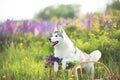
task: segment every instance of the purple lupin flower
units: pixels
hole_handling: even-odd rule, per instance
[[[23,33],[21,32],[26,33],[28,32],[29,22],[28,20],[24,20],[24,22],[23,20],[19,26],[18,25],[17,32],[19,33]]]
[[[11,34],[13,34],[15,30],[16,26],[16,21],[11,20],[7,20],[6,22],[6,26]]]
[[[47,22],[47,25],[46,26],[47,30],[46,31],[50,34],[52,34],[54,30],[55,26],[56,28],[57,23],[55,23]]]
[[[93,18],[91,17],[93,16],[92,13],[88,15],[87,24],[88,31],[91,29],[92,23]]]
[[[57,57],[51,56],[47,56],[46,58],[46,62],[49,62],[47,63],[52,62],[56,62],[54,61],[58,62],[61,60]]]
[[[107,8],[104,13],[106,18],[107,17],[108,17],[109,14]]]
[[[10,38],[11,39],[11,43],[13,43],[15,31],[16,25],[16,21],[10,20],[8,18],[8,20],[0,24],[0,32],[1,36],[5,38],[5,39],[7,43],[7,38]]]
[[[3,31],[3,23],[0,23],[0,37],[2,35]]]
[[[92,26],[92,22],[93,18],[92,15],[93,17],[92,13],[88,15],[87,18],[88,19],[82,20],[82,25],[83,27],[86,26],[89,32],[89,30],[90,30]]]
[[[29,24],[28,32],[29,31],[30,33],[31,31],[34,36],[40,35],[38,34],[40,33],[39,30],[38,26],[39,28],[39,23],[36,21],[31,21]]]
[[[2,25],[0,23],[0,35],[2,32]]]
[[[40,34],[44,35],[43,34],[45,33],[46,29],[45,24],[46,26],[46,22],[43,20],[41,20],[39,24],[40,24],[39,29],[40,30]]]
[[[68,25],[69,24],[68,20],[67,20],[63,18],[60,23],[60,25]]]
[[[13,43],[15,31],[16,25],[16,21],[10,20],[12,21],[8,20],[6,24],[7,24],[7,27],[9,31],[11,34],[11,43]]]
[[[50,34],[54,31],[54,26],[55,28],[56,24],[49,21],[41,20],[39,23],[39,27],[38,28],[41,35],[48,36]]]
[[[7,35],[10,34],[14,34],[14,33],[16,26],[16,22],[12,20],[9,20],[5,21],[5,22],[1,24],[2,28],[2,33]]]

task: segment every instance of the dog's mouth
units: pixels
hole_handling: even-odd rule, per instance
[[[58,45],[59,41],[54,41],[56,42],[52,42],[51,41],[50,46],[53,46],[54,47],[57,43]]]

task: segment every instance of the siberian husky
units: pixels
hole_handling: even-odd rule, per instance
[[[54,47],[54,57],[57,57],[63,60],[61,61],[63,70],[67,69],[66,68],[66,65],[67,63],[77,61],[77,62],[92,61],[98,61],[101,57],[101,52],[98,50],[96,50],[89,54],[87,54],[82,51],[75,46],[74,45],[73,43],[69,38],[62,28],[61,26],[59,29],[57,28],[56,27],[52,35],[49,39],[50,43],[50,45]],[[94,64],[92,63],[86,63],[86,64],[81,66],[84,68],[85,68],[86,72],[89,74],[90,78],[92,78],[93,80],[94,76]],[[58,70],[58,62],[55,61],[54,64],[54,71],[57,72]]]

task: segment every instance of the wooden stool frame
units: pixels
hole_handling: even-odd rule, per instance
[[[112,74],[111,73],[108,67],[102,63],[101,62],[89,61],[85,61],[87,62],[82,62],[78,64],[75,65],[72,69],[70,75],[70,80],[72,80],[72,76],[73,72],[75,75],[75,79],[78,80],[79,80],[78,78],[78,74],[77,70],[80,69],[80,75],[81,79],[80,80],[85,80],[81,78],[84,77],[82,75],[82,70],[81,66],[82,64],[91,63],[98,64],[102,66],[106,71],[108,75],[107,77],[110,78],[108,77]]]
[[[111,73],[108,67],[102,63],[101,62],[91,61],[87,61],[85,62],[81,62],[75,65],[70,72],[69,79],[70,80],[72,80],[72,75],[74,72],[75,76],[75,80],[79,80],[78,76],[78,72],[77,72],[79,68],[80,70],[80,80],[84,80],[83,77],[81,65],[83,64],[90,63],[98,64],[104,68],[108,75],[107,77],[110,78],[108,77],[112,74]],[[48,80],[56,80],[56,74],[58,73],[54,73],[54,79],[51,78],[51,74],[53,69],[53,65],[54,64],[50,63],[48,69]]]

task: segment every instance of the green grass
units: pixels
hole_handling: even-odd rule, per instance
[[[12,46],[4,50],[4,52],[1,52],[0,55],[0,64],[1,62],[0,67],[1,67],[0,70],[0,80],[47,80],[47,68],[43,67],[45,66],[45,59],[44,57],[50,53],[52,53],[52,51],[49,51],[48,47],[49,49],[48,43],[44,43],[46,44],[40,46],[36,45],[28,46],[27,47],[22,45],[20,47],[19,45],[15,47],[16,46]],[[107,62],[101,61],[102,62],[108,66],[113,73],[115,73],[119,74],[119,66],[115,63],[110,60],[107,60]],[[63,71],[60,71],[58,74],[58,79],[56,80],[68,80],[68,75],[66,74],[69,74]],[[105,72],[99,72],[102,70],[98,70],[98,72],[101,74],[97,74],[97,76],[100,75],[98,76],[105,74]],[[111,57],[112,59],[112,56]]]
[[[45,78],[45,75],[42,73],[47,71],[44,68],[44,60],[41,60],[40,54],[41,50],[40,49],[36,47],[36,50],[35,47],[20,48],[18,47],[14,48],[16,47],[12,47],[8,48],[4,53],[1,53],[1,55],[1,57],[5,57],[1,60],[2,64],[1,63],[2,67],[0,70],[1,74],[0,72],[0,77],[1,79],[10,80],[35,80],[35,79],[42,80]],[[2,54],[4,54],[6,55],[2,55]]]
[[[50,47],[49,42],[47,39],[47,38],[40,36],[36,36],[36,37],[29,35],[27,35],[26,38],[20,36],[16,36],[14,43],[14,44],[8,47],[4,47],[3,50],[0,51],[0,80],[47,80],[48,69],[46,68],[45,67],[46,62],[45,61],[45,56],[48,56],[53,54],[53,48]],[[115,38],[108,37],[112,35],[107,31],[103,31],[106,33],[106,32],[110,35],[102,34],[102,36],[99,32],[97,33],[91,32],[89,35],[89,37],[86,36],[86,32],[84,30],[78,29],[74,29],[74,32],[71,33],[71,27],[69,28],[65,28],[65,30],[69,36],[75,44],[77,46],[82,50],[88,53],[96,49],[99,49],[102,53],[102,57],[99,61],[103,63],[111,70],[112,74],[118,75],[120,74],[120,70],[119,47],[120,41],[119,41]],[[69,75],[70,71],[65,71],[61,70],[60,72],[59,70],[57,80],[68,80]],[[95,77],[98,78],[106,76],[106,73],[103,68],[102,70],[99,65],[99,69],[95,69]],[[88,80],[86,73],[85,71],[83,76],[85,80]],[[54,77],[53,74],[55,72],[52,72],[52,78]],[[83,34],[78,34],[79,32]],[[72,79],[74,80],[74,78]]]

